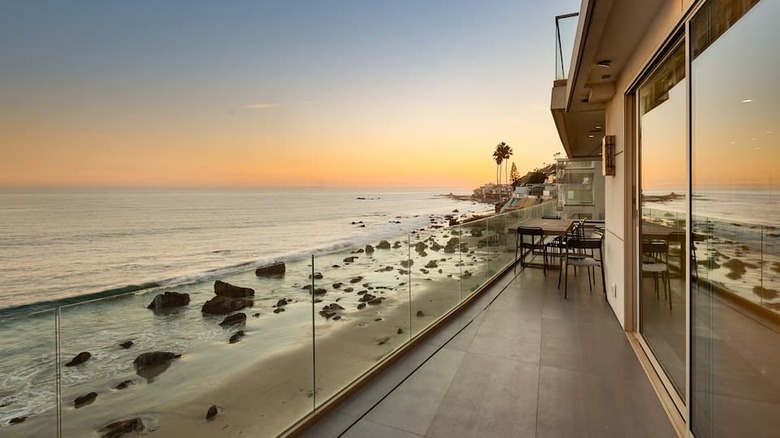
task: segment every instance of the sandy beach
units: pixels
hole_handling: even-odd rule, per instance
[[[219,327],[220,317],[201,315],[200,305],[213,294],[211,283],[184,285],[172,289],[193,292],[193,302],[180,311],[156,316],[144,308],[153,295],[146,294],[98,304],[92,312],[102,315],[94,329],[113,337],[102,347],[94,343],[90,348],[99,361],[111,355],[120,368],[97,374],[88,361],[85,368],[65,368],[62,429],[64,436],[105,435],[104,427],[118,420],[139,421],[124,425],[160,436],[274,436],[338,392],[461,301],[515,255],[504,246],[485,246],[490,239],[483,223],[470,223],[458,229],[441,225],[442,218],[432,218],[429,226],[397,240],[381,241],[315,256],[312,297],[311,260],[303,259],[288,263],[284,278],[259,278],[251,271],[235,274],[225,279],[239,286],[253,287],[264,293],[256,296],[254,306],[244,310],[248,317],[244,326],[229,329]],[[204,333],[187,333],[196,343],[183,350],[174,338],[168,342],[169,350],[180,353],[158,377],[140,381],[129,359],[140,353],[144,340],[172,334],[186,322],[195,327],[203,326]],[[131,319],[146,320],[160,326],[141,334],[131,331],[140,349],[124,352],[115,345],[124,335],[115,333],[128,307],[139,314]],[[54,431],[55,413],[51,410],[31,416],[27,421],[3,429],[15,436],[44,436]],[[74,407],[73,400],[91,391],[98,393],[95,401],[79,408]],[[234,345],[226,342],[240,328],[246,336]],[[67,345],[66,357],[86,347]],[[206,414],[211,406],[217,406],[217,415],[207,421]],[[132,380],[128,389],[114,389],[118,382]],[[315,333],[316,358],[312,356],[312,329]],[[312,298],[314,302],[314,327],[312,328]],[[289,302],[279,307],[280,298]]]
[[[164,409],[166,413],[160,420],[160,431],[165,437],[169,433],[196,437],[231,436],[271,436],[279,433],[313,409],[315,401],[311,394],[313,370],[312,347],[309,343],[265,359],[250,369],[235,376],[217,387],[182,404]],[[456,275],[446,276],[462,272],[457,265],[457,259],[453,258],[447,266],[451,273],[443,272],[444,281],[426,280],[427,276],[413,279],[411,309],[408,293],[402,289],[398,290],[378,307],[362,313],[349,312],[344,321],[329,321],[317,320],[316,361],[316,404],[321,404],[389,354],[418,332],[455,306],[461,299],[460,283]],[[469,262],[465,264],[476,279],[486,279],[488,266],[477,262],[485,258],[469,253]],[[211,404],[219,407],[219,414],[211,420],[205,420],[205,412]]]

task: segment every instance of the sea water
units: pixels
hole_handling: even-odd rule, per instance
[[[56,368],[81,351],[91,351],[94,357],[81,366],[61,368],[61,398],[66,405],[93,388],[109,388],[126,379],[137,379],[132,362],[138,352],[156,350],[184,352],[187,358],[176,365],[179,371],[162,375],[153,390],[134,391],[132,402],[138,410],[197,392],[204,376],[213,382],[226,378],[260,356],[305,342],[311,322],[311,305],[289,305],[283,315],[270,312],[279,296],[305,302],[308,293],[303,290],[312,268],[312,254],[324,270],[341,262],[339,254],[370,242],[401,237],[457,211],[459,216],[483,210],[488,206],[441,197],[450,190],[261,189],[150,190],[21,190],[0,192],[0,332],[0,428],[12,432],[9,419],[29,415],[32,421],[53,423],[56,400]],[[257,290],[249,328],[262,332],[262,336],[249,336],[243,348],[227,351],[227,331],[218,325],[221,317],[203,316],[199,306],[213,295],[213,282],[218,279]],[[156,293],[165,291],[186,292],[192,297],[190,307],[160,317],[145,308]],[[100,392],[100,406],[78,411],[97,416],[126,408],[126,402],[113,391]],[[252,268],[284,260],[288,271],[284,280],[257,278]],[[407,249],[389,251],[384,262],[388,265],[407,258]],[[393,287],[393,277],[375,274],[375,285]],[[375,266],[355,264],[342,275],[356,275]],[[127,351],[117,345],[131,339],[135,346]],[[65,413],[65,422],[73,410],[72,405]]]

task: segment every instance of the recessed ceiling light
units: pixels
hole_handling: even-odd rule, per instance
[[[603,126],[601,125],[596,125],[594,128],[594,130],[599,131],[603,129]]]
[[[590,134],[589,133],[588,138],[594,138],[595,136],[594,134]]]
[[[607,59],[603,59],[596,62],[596,65],[600,67],[607,68],[611,66],[611,60]]]
[[[751,103],[754,101],[751,99],[745,99],[740,102],[744,103]]]

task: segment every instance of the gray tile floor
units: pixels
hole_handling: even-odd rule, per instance
[[[540,270],[529,268],[515,276],[511,271],[501,279],[475,303],[303,434],[308,437],[574,437],[675,437],[675,433],[621,328],[599,290],[590,293],[583,275],[570,284],[569,299],[565,301],[557,289],[557,274],[554,270],[545,278]]]

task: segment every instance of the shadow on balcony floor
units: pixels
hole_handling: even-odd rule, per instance
[[[514,278],[511,270],[467,309],[304,433],[308,437],[340,436],[349,437],[525,437],[529,436],[672,437],[676,435],[624,333],[599,289],[589,292],[584,274],[571,283],[568,301],[557,289],[557,274],[554,270],[545,279],[540,269],[526,269]]]

